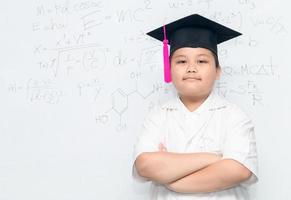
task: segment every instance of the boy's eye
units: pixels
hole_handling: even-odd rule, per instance
[[[208,61],[206,60],[198,60],[198,63],[208,63]]]
[[[177,60],[176,63],[179,64],[185,64],[186,62],[186,60]]]

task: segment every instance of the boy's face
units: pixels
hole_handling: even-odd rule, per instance
[[[215,62],[214,56],[210,50],[203,48],[191,48],[185,47],[176,50],[173,54],[171,60],[171,71],[172,81],[179,94],[185,97],[204,97],[208,95],[211,91],[213,87],[215,80],[219,78],[220,72],[220,67],[216,67]]]

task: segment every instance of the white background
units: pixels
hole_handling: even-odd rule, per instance
[[[216,85],[216,92],[241,106],[251,117],[256,125],[257,142],[259,151],[260,181],[252,191],[253,199],[264,200],[291,199],[289,181],[291,177],[290,134],[291,101],[290,86],[291,71],[290,62],[291,27],[288,1],[237,0],[231,1],[205,0],[160,1],[146,0],[133,1],[126,0],[118,1],[62,0],[58,1],[40,0],[19,1],[13,0],[2,2],[0,8],[0,136],[0,200],[57,200],[102,199],[111,200],[122,199],[126,200],[147,199],[148,186],[136,184],[131,177],[132,153],[134,144],[144,117],[150,108],[173,95],[173,87],[162,82],[162,44],[148,37],[144,34],[164,24],[194,13],[200,14],[242,32],[243,36],[219,45],[219,57],[224,72],[220,81]]]

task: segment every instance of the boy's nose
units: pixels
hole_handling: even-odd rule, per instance
[[[187,69],[187,73],[196,73],[197,71],[196,67],[193,65],[189,66]]]

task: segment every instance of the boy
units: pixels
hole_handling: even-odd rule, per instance
[[[166,41],[166,35],[169,39],[170,49],[170,67],[165,65],[165,70],[170,70],[171,77],[166,79],[172,81],[178,93],[177,98],[171,100],[151,111],[144,123],[143,130],[138,139],[135,149],[133,174],[135,178],[145,181],[152,181],[151,200],[187,199],[196,200],[210,199],[221,200],[242,200],[249,199],[247,186],[257,181],[257,156],[254,127],[251,121],[238,107],[215,95],[212,91],[215,80],[219,78],[221,71],[217,56],[217,44],[240,35],[239,33],[199,15],[195,14],[170,23],[147,34],[157,39]]]

